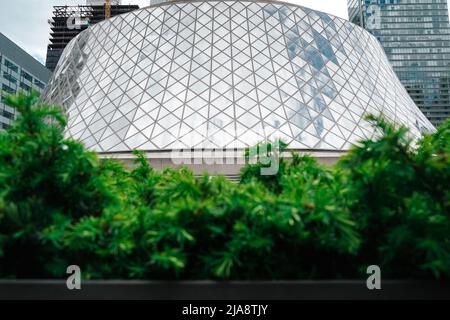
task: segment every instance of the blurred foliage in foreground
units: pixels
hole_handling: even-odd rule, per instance
[[[76,264],[81,267],[85,278],[194,279],[283,279],[354,278],[365,277],[366,266],[374,264],[381,265],[383,277],[400,278],[450,278],[450,120],[435,133],[425,136],[414,149],[405,128],[396,128],[380,117],[367,117],[380,132],[378,139],[362,141],[332,168],[319,165],[313,158],[292,153],[292,159],[281,159],[278,174],[273,176],[260,176],[261,164],[248,165],[243,169],[241,184],[234,184],[221,177],[195,177],[186,169],[154,171],[141,154],[137,152],[136,165],[132,171],[113,161],[99,161],[95,153],[86,151],[80,143],[63,137],[65,120],[58,108],[36,105],[36,95],[9,98],[9,103],[17,108],[21,115],[10,129],[0,134],[0,278],[63,278],[67,265]]]

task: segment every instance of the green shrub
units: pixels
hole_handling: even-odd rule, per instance
[[[450,275],[450,240],[449,179],[450,167],[448,161],[448,141],[443,138],[449,136],[449,122],[432,135],[425,136],[415,151],[412,147],[405,128],[396,128],[381,118],[369,117],[381,134],[380,138],[373,140],[365,140],[351,150],[338,165],[338,169],[343,170],[344,183],[347,187],[345,193],[350,202],[350,209],[356,219],[363,241],[359,257],[361,265],[379,264],[385,276],[392,277],[425,277],[431,272],[437,277]]]
[[[84,278],[193,279],[277,279],[360,278],[365,276],[365,268],[373,263],[381,266],[384,277],[427,277],[448,278],[450,274],[449,172],[450,120],[435,133],[427,135],[415,146],[408,140],[406,128],[396,128],[382,118],[368,117],[380,133],[378,138],[361,141],[335,166],[323,166],[311,157],[293,153],[289,159],[280,158],[277,174],[270,176],[260,174],[270,163],[249,164],[243,169],[240,184],[234,184],[222,177],[203,176],[198,178],[185,168],[154,171],[142,153],[136,152],[135,166],[130,171],[117,162],[98,159],[95,153],[85,151],[80,143],[63,137],[65,121],[59,109],[36,105],[37,96],[21,96],[8,100],[22,113],[13,127],[0,134],[0,277],[65,277],[65,267],[71,264],[80,265]],[[266,159],[277,153],[272,144],[254,146]],[[278,156],[287,146],[281,143]]]
[[[112,185],[114,180],[110,176],[108,165],[99,161],[95,153],[85,151],[81,143],[63,138],[63,131],[66,121],[61,111],[53,107],[36,105],[37,95],[33,93],[28,96],[20,94],[16,97],[8,97],[7,102],[21,113],[14,124],[8,131],[0,133],[0,240],[2,246],[1,255],[0,273],[4,275],[32,276],[44,272],[41,268],[50,248],[41,244],[41,231],[52,223],[59,222],[62,215],[67,219],[78,219],[84,216],[99,216],[108,208],[118,205],[119,199]]]
[[[161,279],[182,278],[197,279],[208,278],[231,279],[266,279],[332,276],[337,272],[332,266],[339,267],[338,258],[345,262],[356,250],[358,241],[347,213],[336,212],[329,215],[318,209],[294,208],[297,204],[269,193],[263,185],[253,182],[239,187],[221,177],[204,177],[198,180],[186,169],[175,170],[169,169],[159,175],[154,186],[155,195],[150,208],[137,213],[85,218],[64,230],[48,230],[47,237],[61,240],[66,250],[78,255],[84,262],[85,276],[102,278],[121,277],[154,278]],[[346,266],[342,264],[340,268],[345,273]],[[134,170],[141,171],[142,167]]]
[[[240,181],[244,184],[253,180],[263,183],[271,192],[279,193],[281,189],[280,181],[281,177],[286,173],[287,163],[282,154],[286,151],[287,145],[282,140],[278,140],[273,143],[258,143],[256,146],[245,149],[245,156],[246,166],[241,171]],[[268,174],[263,171],[272,167],[275,168],[275,172],[268,172]]]

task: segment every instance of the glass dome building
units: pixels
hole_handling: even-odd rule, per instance
[[[67,135],[80,140],[90,149],[103,153],[126,153],[136,149],[152,152],[165,152],[176,149],[203,150],[207,149],[240,150],[259,142],[281,138],[292,149],[316,152],[345,152],[354,142],[374,135],[373,129],[363,120],[364,114],[384,114],[389,120],[409,127],[413,136],[419,137],[421,132],[435,129],[415,105],[393,71],[379,42],[363,29],[345,20],[320,12],[288,3],[273,1],[226,1],[177,1],[165,2],[118,16],[95,25],[78,35],[66,48],[43,96],[45,102],[63,106],[69,116]]]

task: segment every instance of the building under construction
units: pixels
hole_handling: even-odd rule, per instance
[[[47,48],[46,67],[52,71],[54,71],[64,49],[69,42],[81,32],[90,26],[106,19],[107,19],[109,14],[111,17],[139,9],[138,5],[121,5],[119,1],[111,1],[110,8],[106,1],[98,1],[87,0],[86,5],[70,6],[54,6],[53,16],[49,21],[51,31],[50,34],[50,43]]]

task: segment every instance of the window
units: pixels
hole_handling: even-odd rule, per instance
[[[4,65],[11,70],[15,72],[18,72],[18,66],[11,62],[5,58],[4,61]]]
[[[41,89],[44,89],[45,88],[45,84],[40,81],[36,79],[34,79],[34,85],[35,85]]]
[[[10,94],[15,94],[16,92],[15,90],[8,86],[4,84],[2,84],[2,90]]]
[[[6,72],[3,72],[3,78],[7,80],[12,83],[16,84],[17,83],[17,79],[13,76],[10,74]]]
[[[33,81],[33,77],[28,73],[22,70],[21,72],[21,76],[25,79],[31,82]]]
[[[26,91],[31,91],[31,87],[28,85],[22,82],[20,82],[20,88],[21,88]]]
[[[12,114],[12,113],[5,110],[0,110],[0,114],[1,114],[6,118],[12,120],[14,119],[14,114]]]

